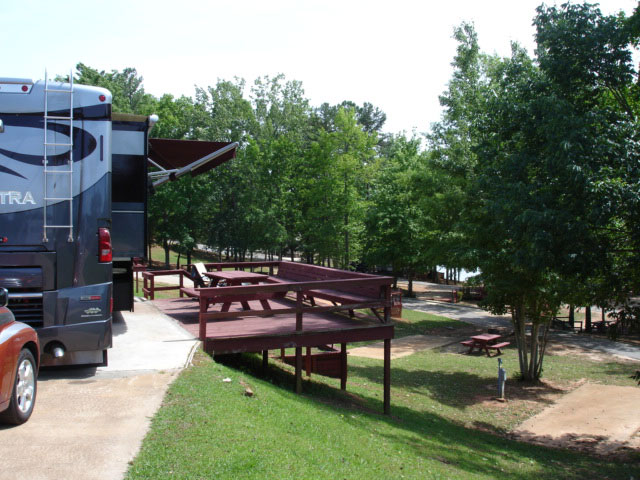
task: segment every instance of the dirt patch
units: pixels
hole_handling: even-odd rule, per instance
[[[391,340],[391,359],[401,358],[423,350],[444,346],[459,340],[457,337],[426,335],[414,335]],[[384,342],[377,342],[366,346],[354,348],[349,350],[349,354],[356,356],[377,359],[384,359]]]
[[[586,383],[558,399],[553,405],[521,424],[513,433],[518,439],[544,445],[584,450],[601,454],[620,453],[627,451],[640,449],[640,416],[636,415],[637,407],[640,402],[640,389],[636,387],[601,385]]]

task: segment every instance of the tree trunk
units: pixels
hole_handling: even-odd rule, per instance
[[[574,330],[575,320],[575,308],[573,304],[570,304],[569,307],[569,324],[572,331]]]
[[[519,366],[523,379],[527,379],[528,368],[526,339],[525,330],[524,313],[522,305],[512,305],[511,309],[512,318],[512,322],[514,329],[514,333],[517,349],[518,347]]]
[[[528,371],[527,380],[532,380],[536,378],[535,374],[537,370],[538,354],[539,330],[539,326],[537,323],[533,323],[531,329],[530,352],[530,361],[528,367]]]
[[[170,268],[169,261],[170,263],[170,250],[169,245],[167,240],[163,240],[163,245],[165,256],[165,268],[168,269]]]
[[[345,227],[344,246],[345,250],[344,255],[344,269],[348,268],[349,262],[349,236],[348,225],[349,219],[348,214],[345,214],[344,223]]]
[[[589,306],[585,308],[585,331],[589,333],[591,333],[592,329],[591,306]]]
[[[538,366],[536,367],[535,378],[539,379],[542,373],[542,368],[544,356],[545,355],[549,329],[551,318],[549,321],[543,325],[544,331],[542,338],[542,342],[540,346],[540,350],[539,357]]]
[[[413,296],[413,272],[409,272],[408,281],[409,279],[409,291],[407,294],[411,299]]]

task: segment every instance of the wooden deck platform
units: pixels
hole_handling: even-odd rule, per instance
[[[296,331],[296,313],[267,316],[251,316],[249,312],[245,312],[248,316],[238,318],[220,319],[208,322],[206,326],[206,343],[203,348],[208,352],[223,353],[256,352],[271,349],[298,347],[313,347],[326,344],[389,339],[393,338],[393,324],[383,324],[377,321],[369,321],[331,313],[305,313],[302,331]],[[193,299],[187,298],[153,300],[154,304],[164,313],[180,322],[183,327],[195,336],[199,336],[199,303]],[[269,301],[274,307],[285,309],[294,307],[296,303],[285,299],[273,299]],[[260,311],[261,306],[258,300],[250,300],[249,305],[253,310]],[[230,312],[243,310],[237,302],[230,307]]]
[[[265,316],[259,300],[248,300],[251,311],[243,311],[241,304],[237,302],[232,303],[229,312],[232,316],[228,318],[217,318],[206,322],[206,334],[203,340],[203,348],[209,353],[262,352],[264,365],[268,360],[268,351],[289,348],[296,348],[296,391],[301,392],[301,374],[303,367],[302,349],[330,344],[341,344],[340,352],[342,365],[341,388],[346,390],[347,370],[347,343],[352,342],[375,340],[383,340],[385,344],[384,379],[384,412],[390,413],[390,343],[394,333],[393,323],[384,323],[328,312],[305,311],[302,329],[297,328],[297,316],[295,312]],[[162,312],[178,321],[187,331],[201,338],[200,303],[194,298],[177,298],[175,299],[158,299],[153,302]],[[275,312],[295,310],[296,302],[285,298],[281,299],[273,298],[269,300]],[[254,310],[262,315],[251,315]],[[233,316],[241,312],[243,316]]]

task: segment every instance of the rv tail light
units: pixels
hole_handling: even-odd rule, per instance
[[[103,263],[107,263],[112,261],[112,248],[110,232],[107,228],[99,228],[99,262]]]
[[[104,102],[106,100],[106,96],[104,95],[99,95],[99,100],[100,102]]]
[[[113,307],[114,303],[113,298],[112,296],[110,299],[110,313],[113,314]]]

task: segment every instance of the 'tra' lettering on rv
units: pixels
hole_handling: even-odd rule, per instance
[[[28,203],[35,205],[36,203],[30,191],[24,193],[17,191],[0,191],[0,205],[4,205],[9,204],[9,205],[16,204],[23,205]]]

